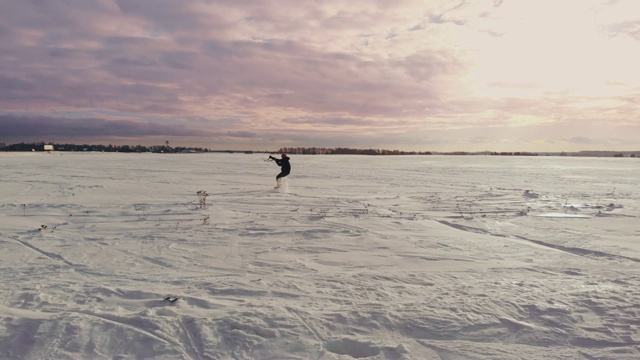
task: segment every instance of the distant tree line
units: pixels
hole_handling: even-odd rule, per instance
[[[446,152],[442,152],[442,153],[426,151],[422,152],[379,149],[369,149],[347,148],[338,147],[336,148],[319,148],[313,147],[309,148],[305,147],[285,147],[279,149],[279,152],[291,154],[346,154],[369,155],[431,155],[435,154],[444,155],[489,155],[512,156],[537,156],[540,154],[527,152],[490,152],[486,151],[482,152],[466,152],[462,151]]]
[[[163,153],[201,152],[209,152],[209,149],[196,147],[171,147],[167,145],[148,146],[138,145],[110,145],[68,144],[63,144],[47,143],[47,145],[53,145],[55,151],[69,151],[78,152],[85,151],[108,152],[140,153],[144,152]],[[43,151],[45,142],[33,143],[23,143],[7,145],[0,149],[0,151],[11,152],[34,151]]]
[[[535,153],[525,152],[491,152],[490,155],[505,156],[537,156],[540,154]]]
[[[0,143],[0,151],[11,152],[44,151],[44,145],[53,145],[55,151],[65,151],[80,152],[85,151],[106,152],[141,153],[189,153],[222,152],[233,153],[242,151],[236,150],[213,150],[206,148],[195,147],[169,146],[168,141],[163,145],[155,145],[149,146],[135,145],[67,144],[62,144],[39,142],[10,144]],[[408,151],[377,149],[364,149],[340,147],[333,148],[321,147],[284,147],[279,149],[277,153],[283,153],[300,155],[333,154],[378,155],[480,155],[507,156],[539,156],[539,153],[523,152],[492,152],[488,151],[474,152],[456,151],[452,152]],[[557,153],[542,153],[545,155],[599,157],[623,157],[640,158],[640,156],[632,152],[592,151],[581,151],[572,153],[563,152]],[[273,151],[264,150],[266,151],[258,151],[268,153]],[[243,151],[246,153],[253,153],[254,151]]]
[[[347,148],[340,147],[334,148],[300,147],[285,147],[279,149],[278,152],[290,154],[309,154],[313,155],[318,154],[344,154],[367,155],[430,155],[433,153],[429,152],[403,151],[397,150],[375,149],[369,149]]]
[[[631,151],[620,152],[608,151],[581,151],[569,154],[565,152],[560,153],[560,156],[573,156],[596,157],[609,157],[622,158],[626,157],[635,158],[640,157],[640,152],[636,151],[637,152]]]

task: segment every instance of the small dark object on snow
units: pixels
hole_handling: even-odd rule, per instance
[[[164,298],[164,300],[169,302],[173,303],[179,299],[181,298],[178,297],[172,298],[169,296],[168,296]]]

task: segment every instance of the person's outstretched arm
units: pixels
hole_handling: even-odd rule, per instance
[[[281,165],[281,161],[283,160],[274,157],[270,155],[269,158],[275,161],[277,165],[281,166],[279,165]]]

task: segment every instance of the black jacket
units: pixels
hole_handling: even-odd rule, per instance
[[[276,163],[278,165],[281,167],[281,171],[287,173],[289,173],[291,169],[291,166],[289,162],[290,158],[286,156],[280,159],[273,157],[271,157]]]

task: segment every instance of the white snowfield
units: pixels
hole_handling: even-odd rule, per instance
[[[274,189],[279,168],[262,154],[1,153],[0,158],[0,359],[494,359],[640,359],[640,159],[612,158],[448,156],[385,156],[291,155],[292,172],[284,188]]]

